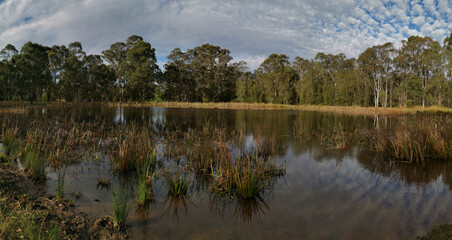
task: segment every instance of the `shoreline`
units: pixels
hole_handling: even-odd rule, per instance
[[[101,105],[121,107],[160,107],[171,108],[194,109],[220,109],[243,110],[285,110],[304,111],[327,112],[338,113],[352,115],[366,115],[370,116],[381,115],[403,115],[421,113],[441,113],[452,114],[452,108],[433,106],[423,108],[422,106],[417,106],[410,108],[402,107],[404,108],[394,107],[390,108],[378,107],[344,106],[303,105],[290,105],[280,104],[258,103],[219,102],[217,103],[185,102],[128,102],[124,103],[114,102],[36,102],[32,105],[26,102],[3,101],[5,102],[0,102],[0,112],[5,111],[2,107],[15,108],[18,112],[17,108],[35,106],[66,106]]]
[[[115,227],[110,217],[106,216],[101,218],[93,219],[88,218],[87,214],[76,210],[73,202],[69,200],[65,199],[57,201],[56,197],[45,192],[29,179],[26,173],[6,163],[0,163],[0,238],[10,239],[25,238],[30,237],[30,234],[39,234],[38,238],[59,239],[65,238],[72,239],[116,239],[118,240],[127,239],[127,229],[123,227]]]

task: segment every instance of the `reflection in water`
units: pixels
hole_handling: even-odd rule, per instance
[[[230,211],[233,206],[233,216],[242,223],[246,226],[251,227],[254,222],[260,222],[261,217],[266,216],[266,212],[270,210],[269,206],[265,202],[264,198],[257,196],[257,197],[246,199],[241,198],[233,199],[221,197],[216,197],[212,198],[210,202],[210,206],[211,210],[215,210],[219,212],[220,215],[224,217],[226,215],[225,211]]]
[[[168,195],[165,199],[163,205],[163,207],[165,210],[162,215],[162,217],[165,215],[171,216],[173,220],[179,220],[180,214],[184,216],[189,216],[188,204],[194,204],[190,202],[190,198],[187,196],[182,195],[180,196],[172,196]]]
[[[76,121],[103,121],[107,124],[118,125],[140,124],[148,126],[155,132],[160,132],[164,129],[176,129],[183,133],[204,129],[207,123],[224,129],[228,132],[243,130],[243,135],[248,137],[247,143],[253,141],[255,136],[260,135],[266,146],[275,148],[277,163],[286,162],[288,171],[284,179],[278,179],[274,184],[273,192],[261,199],[246,200],[240,199],[211,198],[208,179],[196,179],[190,199],[169,197],[159,183],[153,186],[156,200],[144,209],[135,209],[130,215],[131,235],[133,239],[161,238],[210,239],[223,238],[242,239],[409,239],[422,234],[433,226],[443,223],[452,222],[452,162],[430,162],[424,166],[393,161],[378,158],[361,143],[355,140],[345,147],[335,148],[337,139],[331,138],[332,133],[341,131],[345,137],[354,132],[375,127],[386,128],[400,121],[406,121],[408,117],[381,117],[348,116],[330,113],[286,111],[188,109],[138,108],[130,107],[116,108],[96,106],[67,108],[48,108],[39,116],[66,119],[73,113]],[[103,216],[111,212],[111,191],[96,189],[96,176],[110,176],[113,185],[117,184],[118,179],[111,175],[109,162],[97,161],[69,167],[66,179],[66,192],[80,191],[82,195],[75,205],[92,216]],[[55,191],[56,175],[51,172],[46,186],[49,191]]]

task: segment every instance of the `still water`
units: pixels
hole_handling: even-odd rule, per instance
[[[251,137],[258,131],[263,137],[276,139],[277,153],[275,157],[279,163],[285,162],[287,169],[286,176],[278,179],[270,192],[261,198],[250,201],[217,199],[210,195],[208,189],[193,187],[189,193],[189,197],[176,199],[166,197],[166,190],[161,184],[154,187],[155,201],[146,209],[132,208],[127,221],[132,239],[346,239],[413,239],[439,224],[452,222],[452,164],[445,162],[429,163],[424,166],[378,159],[364,147],[350,146],[343,150],[335,150],[330,147],[311,141],[299,140],[300,129],[321,132],[333,131],[338,125],[348,133],[390,124],[399,118],[382,118],[359,116],[349,116],[332,113],[294,111],[191,109],[147,108],[129,108],[90,106],[74,108],[52,108],[42,109],[42,114],[62,119],[70,112],[75,114],[77,121],[102,121],[108,124],[141,124],[158,131],[166,126],[172,126],[184,131],[201,128],[207,123],[230,130],[245,129],[247,136]],[[65,198],[75,199],[74,195],[79,195],[75,202],[77,208],[92,217],[110,215],[112,207],[111,189],[96,188],[96,179],[101,176],[110,178],[114,187],[119,181],[110,170],[110,162],[103,157],[104,161],[85,160],[68,168],[65,183]],[[49,192],[55,192],[57,175],[55,170],[48,169],[49,176],[45,186]]]

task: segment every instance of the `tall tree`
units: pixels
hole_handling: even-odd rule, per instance
[[[389,43],[368,48],[359,56],[358,61],[359,65],[364,77],[370,81],[373,91],[373,98],[374,106],[377,107],[380,105],[380,95],[384,89],[385,92],[385,99],[383,104],[384,108],[388,106],[388,97],[389,79],[391,75],[392,67],[392,61],[394,53],[394,49],[393,44],[389,42]]]
[[[155,91],[155,87],[159,80],[160,74],[160,70],[158,66],[154,48],[152,48],[150,43],[146,42],[139,36],[132,35],[128,39],[126,44],[127,48],[125,61],[120,66],[125,73],[127,92],[129,99],[134,100],[139,100],[141,101],[148,100],[154,97]]]
[[[21,90],[21,94],[28,100],[29,100],[31,104],[38,99],[38,97],[42,92],[48,85],[51,80],[51,75],[48,67],[49,65],[49,60],[47,52],[49,48],[36,43],[28,42],[21,48],[20,54],[13,55],[12,57],[19,72],[18,82],[18,86]]]
[[[291,104],[295,103],[296,98],[296,94],[294,86],[297,81],[297,75],[290,65],[289,58],[287,55],[281,54],[282,55],[275,54],[271,54],[260,66],[255,72],[256,81],[264,87],[265,101],[272,103],[276,103]]]
[[[403,78],[409,78],[415,74],[420,79],[423,91],[422,96],[422,106],[425,107],[426,103],[426,96],[428,85],[430,84],[429,80],[436,74],[438,73],[440,64],[440,44],[429,37],[410,36],[407,41],[402,41],[403,45],[396,60],[397,66],[403,70],[401,70],[405,77]]]

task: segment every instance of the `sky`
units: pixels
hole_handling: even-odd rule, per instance
[[[444,38],[452,32],[452,0],[417,0],[413,1],[401,0],[304,0],[300,1],[280,0],[230,0],[63,0],[0,0],[0,49],[10,42],[19,50],[25,42],[30,41],[49,46],[67,44],[80,40],[85,51],[91,54],[99,54],[113,43],[120,41],[124,42],[132,34],[141,36],[155,48],[159,65],[162,66],[167,61],[166,56],[176,47],[184,51],[208,43],[229,49],[235,61],[246,61],[250,69],[256,69],[271,53],[286,54],[293,60],[296,56],[311,59],[319,52],[330,54],[345,53],[347,57],[358,57],[360,53],[369,47],[389,42],[399,46],[401,41],[412,35],[429,36],[442,44]]]

